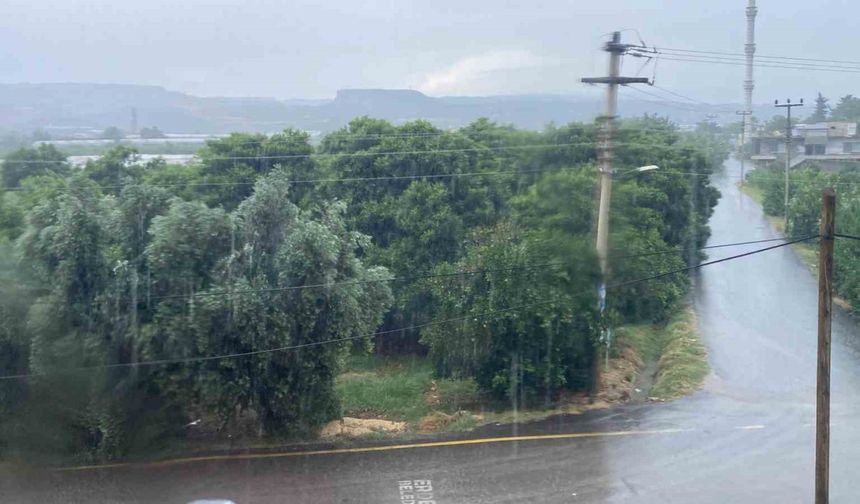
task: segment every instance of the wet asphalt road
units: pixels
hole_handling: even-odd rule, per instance
[[[474,437],[586,432],[613,434],[579,438],[484,444],[283,458],[198,462],[171,466],[32,475],[7,474],[0,476],[0,502],[187,502],[196,498],[229,498],[238,503],[403,503],[398,481],[430,481],[433,503],[518,503],[522,502],[609,503],[804,503],[812,501],[813,476],[816,309],[816,280],[788,247],[761,254],[704,268],[699,274],[694,296],[700,327],[709,350],[713,371],[702,392],[672,403],[634,405],[578,416],[560,417],[529,425],[490,427],[477,432]],[[860,431],[856,422],[860,389],[860,333],[858,324],[837,308],[833,325],[832,502],[860,502],[854,477],[860,472]],[[714,178],[723,195],[711,222],[713,244],[777,237],[755,203],[735,188],[737,164],[727,163],[727,176]],[[764,246],[754,245],[712,251],[710,258],[715,259]]]

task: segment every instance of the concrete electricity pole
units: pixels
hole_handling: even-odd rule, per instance
[[[746,62],[746,68],[744,84],[745,100],[745,112],[743,128],[746,137],[751,139],[752,133],[752,126],[751,122],[752,108],[752,98],[754,87],[754,55],[756,51],[755,36],[755,19],[757,15],[756,0],[748,0],[748,4],[746,11],[747,24],[745,50]]]
[[[826,188],[822,195],[822,213],[820,225],[818,324],[816,424],[815,471],[815,504],[827,504],[829,500],[829,458],[830,436],[830,395],[832,284],[836,194],[833,188]]]
[[[803,106],[803,99],[798,103],[792,104],[790,99],[787,99],[785,104],[780,104],[778,100],[775,100],[775,107],[782,108],[786,108],[787,112],[786,145],[786,158],[784,180],[784,225],[786,232],[788,225],[789,188],[789,174],[792,152],[792,138],[791,111],[793,107]]]
[[[618,85],[637,84],[635,83],[649,84],[649,79],[642,77],[619,77],[621,58],[631,46],[621,43],[621,32],[614,32],[611,40],[605,44],[604,50],[609,53],[609,77],[582,78],[580,82],[594,84],[607,84],[605,115],[601,117],[602,125],[600,144],[598,148],[600,181],[600,196],[597,231],[596,248],[602,274],[600,290],[600,309],[602,314],[605,308],[606,282],[608,275],[608,241],[609,213],[612,185],[613,163],[613,139],[617,107]],[[605,335],[602,335],[600,344],[595,347],[592,387],[592,397],[596,396],[600,387],[600,365],[601,347],[605,342]]]
[[[746,152],[745,148],[746,130],[747,116],[749,116],[753,113],[749,111],[737,111],[736,114],[742,116],[743,118],[741,133],[740,148],[739,150],[740,154],[741,172],[740,185],[743,186],[745,178],[745,158]]]

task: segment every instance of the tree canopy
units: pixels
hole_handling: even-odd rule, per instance
[[[365,116],[311,144],[309,134],[291,129],[273,135],[238,133],[206,143],[195,166],[173,166],[161,160],[143,162],[134,149],[120,144],[76,172],[69,170],[62,153],[50,146],[22,149],[6,158],[3,175],[17,191],[0,194],[0,247],[10,252],[0,271],[0,314],[11,314],[0,323],[0,374],[35,374],[24,381],[0,381],[0,414],[0,437],[0,450],[17,442],[10,432],[47,453],[63,453],[84,460],[106,460],[183,436],[182,425],[198,417],[217,424],[219,432],[247,431],[259,435],[290,436],[311,432],[341,414],[333,383],[349,353],[412,353],[432,359],[437,376],[472,376],[485,394],[518,402],[548,401],[562,392],[586,387],[603,323],[666,321],[687,291],[690,280],[678,274],[656,282],[629,282],[698,262],[709,233],[707,221],[719,195],[707,177],[728,155],[726,136],[719,126],[704,124],[692,133],[681,133],[665,118],[648,116],[619,124],[615,161],[618,175],[610,220],[611,287],[606,320],[599,317],[596,288],[600,276],[594,254],[597,125],[573,123],[534,133],[480,119],[460,130],[443,130],[424,120],[395,124]],[[660,169],[638,175],[632,168],[655,163]]]

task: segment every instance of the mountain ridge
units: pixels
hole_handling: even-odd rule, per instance
[[[26,132],[38,129],[65,131],[101,130],[112,125],[129,130],[132,124],[132,109],[136,110],[138,127],[153,126],[174,133],[227,133],[233,131],[275,131],[290,127],[325,132],[340,128],[355,117],[367,115],[399,123],[416,119],[426,119],[443,128],[461,127],[480,117],[522,128],[539,129],[552,122],[589,121],[602,112],[602,97],[537,94],[489,96],[429,96],[411,89],[341,89],[330,99],[298,99],[286,100],[262,97],[200,97],[154,85],[79,83],[28,83],[0,84],[0,130]],[[727,122],[737,119],[724,111],[737,109],[738,104],[702,106],[669,101],[665,102],[625,99],[621,111],[627,117],[651,113],[667,116],[681,125],[700,121],[709,113],[718,114],[718,119]]]

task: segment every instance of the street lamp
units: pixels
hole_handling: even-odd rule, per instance
[[[633,173],[638,173],[657,170],[660,168],[656,165],[647,165],[628,170],[618,173],[619,176],[621,176]]]
[[[596,247],[601,270],[601,282],[599,288],[599,308],[601,319],[603,319],[606,305],[606,280],[609,268],[608,261],[608,248],[609,204],[611,193],[611,181],[613,173],[609,172],[603,182],[609,182],[601,189],[601,200],[599,205],[597,242]],[[620,172],[618,176],[654,171],[660,168],[656,165],[646,165]],[[605,341],[605,365],[608,370],[609,353],[611,342],[611,328],[605,328],[605,334],[601,335],[601,340]],[[599,372],[599,364],[594,367],[595,372]]]

